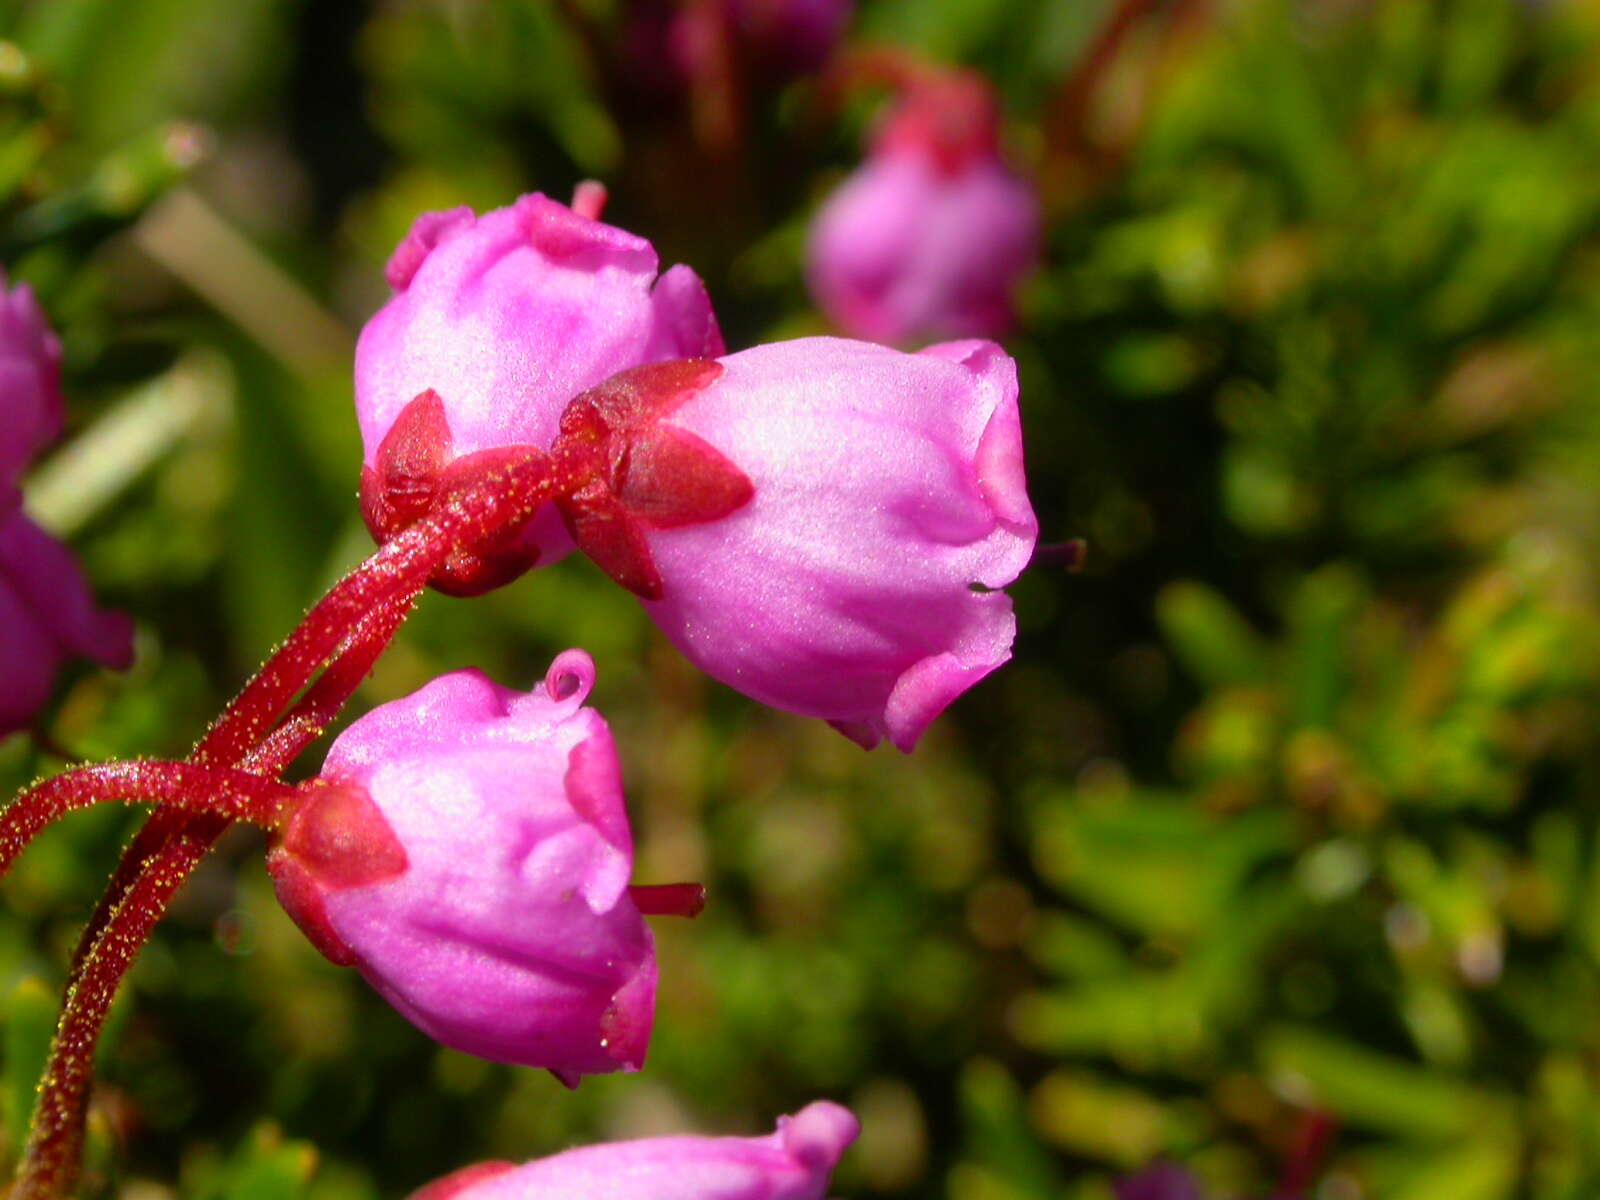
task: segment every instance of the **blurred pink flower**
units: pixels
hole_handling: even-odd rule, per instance
[[[826,315],[848,335],[897,344],[942,337],[999,336],[1010,330],[1014,320],[1013,291],[1037,261],[1040,217],[1034,191],[1005,164],[997,150],[998,114],[990,86],[976,74],[951,72],[911,85],[876,135],[865,163],[826,200],[813,221],[808,254],[808,276],[813,296]]]
[[[97,609],[87,582],[68,549],[39,528],[20,510],[20,496],[13,491],[8,497],[0,491],[0,623],[0,736],[25,728],[48,699],[58,670],[69,658],[82,655],[111,668],[126,668],[132,660],[132,624],[125,615]]]
[[[905,751],[953,699],[1008,659],[1016,627],[1009,599],[1000,591],[1029,561],[1038,530],[1025,487],[1015,365],[996,344],[978,341],[949,343],[912,355],[869,343],[814,337],[762,346],[712,362],[643,368],[576,400],[562,428],[576,430],[593,421],[609,431],[611,472],[598,496],[577,496],[562,506],[576,539],[602,566],[645,599],[648,613],[684,654],[710,675],[774,708],[825,718],[865,746],[885,737]],[[684,495],[728,516],[682,522],[676,506]]]
[[[550,1068],[571,1084],[584,1074],[637,1069],[643,1061],[652,1021],[657,972],[651,936],[628,891],[633,852],[612,738],[602,717],[582,704],[594,682],[593,662],[580,650],[558,656],[541,687],[528,695],[497,686],[476,670],[451,673],[358,719],[334,742],[318,782],[269,855],[269,868],[286,909],[331,960],[356,967],[406,1018],[445,1045],[495,1061]]]
[[[362,510],[375,536],[382,540],[416,517],[433,473],[459,457],[502,445],[548,446],[563,408],[574,395],[629,367],[660,360],[721,354],[725,348],[703,284],[688,266],[675,266],[657,278],[658,259],[649,242],[536,193],[478,217],[466,208],[423,214],[394,252],[386,273],[396,295],[364,326],[356,349],[355,408],[364,446]],[[552,510],[546,510],[530,522],[521,539],[522,567],[559,558],[571,546]],[[434,418],[397,433],[406,444],[381,452],[399,417],[419,394],[436,391],[440,405]]]
[[[22,512],[17,480],[31,459],[61,432],[64,405],[60,389],[60,346],[25,283],[8,290],[0,274],[0,736],[25,728],[48,699],[58,670],[69,658],[81,655],[111,667],[126,667],[132,659],[132,625],[125,616],[96,609],[88,584],[67,548],[47,535]]]
[[[791,1117],[780,1118],[774,1134],[754,1138],[679,1136],[580,1147],[517,1167],[508,1163],[481,1163],[434,1182],[413,1194],[410,1200],[743,1200],[824,1200],[833,1167],[859,1130],[857,1120],[843,1107],[819,1100]]]
[[[624,33],[623,54],[633,80],[655,91],[677,91],[700,79],[713,79],[725,54],[740,61],[751,84],[757,87],[777,85],[824,67],[838,45],[855,5],[851,0],[632,0]]]
[[[23,469],[42,448],[61,434],[64,407],[60,389],[60,344],[49,329],[29,287],[22,283],[7,292],[5,277],[0,272],[0,396],[3,400],[0,424],[0,496],[15,485]]]
[[[1187,1169],[1173,1162],[1157,1162],[1134,1174],[1119,1178],[1114,1185],[1116,1200],[1203,1200],[1203,1195],[1196,1179]]]

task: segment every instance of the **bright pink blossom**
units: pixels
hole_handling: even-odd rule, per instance
[[[365,325],[356,348],[355,408],[364,444],[363,511],[380,539],[395,532],[385,496],[404,504],[416,481],[382,476],[379,452],[401,413],[417,396],[431,390],[440,397],[440,415],[401,457],[438,467],[477,451],[509,445],[548,446],[564,406],[574,395],[631,366],[667,359],[721,354],[724,347],[704,286],[688,266],[675,266],[657,278],[658,259],[649,242],[536,193],[478,217],[466,208],[423,214],[395,251],[386,272],[396,295]],[[549,562],[571,547],[559,523],[548,509],[531,522],[522,540],[527,559]]]
[[[601,716],[584,706],[595,672],[588,654],[573,649],[554,660],[543,686],[528,695],[497,686],[476,670],[451,673],[360,718],[333,743],[319,782],[268,858],[285,909],[332,960],[355,966],[403,1015],[443,1044],[496,1061],[550,1068],[572,1083],[580,1075],[638,1068],[644,1057],[652,1020],[657,973],[650,934],[627,890],[633,855],[613,740]]]
[[[63,403],[60,390],[60,344],[46,323],[29,287],[22,283],[7,292],[4,275],[0,273],[0,419],[0,496],[15,485],[23,469],[42,448],[59,435],[63,419]]]
[[[566,501],[563,509],[581,546],[615,577],[644,597],[649,614],[682,652],[710,675],[773,707],[827,719],[866,746],[883,737],[909,751],[930,721],[956,697],[1009,658],[1016,625],[1008,596],[997,590],[1016,578],[1032,554],[1038,527],[1026,492],[1014,362],[991,342],[952,342],[912,355],[870,343],[814,337],[762,346],[714,361],[640,368],[577,400],[562,423],[571,432],[607,429],[610,470],[599,493]],[[679,520],[686,497],[693,520]]]
[[[1040,217],[1033,190],[1004,163],[997,150],[997,116],[989,87],[975,75],[957,74],[911,88],[884,124],[864,164],[827,199],[813,222],[808,254],[808,277],[813,295],[827,316],[849,335],[897,344],[936,338],[1002,335],[1013,326],[1013,292],[1037,261]]]
[[[125,616],[96,608],[88,584],[68,549],[45,533],[20,510],[20,496],[0,492],[0,552],[0,736],[26,727],[49,697],[56,674],[66,660],[80,655],[114,668],[126,668],[132,660],[132,624]]]
[[[774,1134],[755,1138],[678,1136],[581,1147],[517,1167],[507,1163],[481,1163],[439,1180],[412,1195],[411,1200],[743,1200],[824,1200],[833,1167],[859,1130],[857,1120],[843,1107],[819,1100],[791,1117],[780,1118]]]

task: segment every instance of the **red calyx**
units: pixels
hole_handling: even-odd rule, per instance
[[[424,517],[456,491],[531,455],[544,455],[538,448],[523,446],[501,447],[451,459],[452,437],[442,400],[433,389],[420,393],[403,408],[378,448],[375,467],[362,467],[359,499],[363,518],[375,540],[381,544]],[[535,564],[538,550],[520,543],[520,527],[506,530],[453,553],[428,582],[439,591],[456,596],[478,596],[517,578]]]
[[[338,965],[355,965],[356,957],[334,931],[327,916],[324,897],[329,892],[381,882],[402,873],[408,864],[405,852],[378,806],[359,785],[316,782],[307,788],[307,798],[295,812],[267,854],[267,867],[282,905],[320,952]]]
[[[960,175],[975,162],[998,152],[999,111],[992,87],[980,74],[970,71],[949,71],[914,79],[906,85],[906,90],[873,139],[877,153],[910,150],[923,154],[946,176]]]
[[[690,358],[627,369],[574,399],[563,413],[558,443],[586,442],[594,445],[604,465],[598,479],[558,504],[573,541],[616,581],[646,600],[661,600],[663,584],[650,554],[645,532],[721,519],[746,504],[754,494],[753,484],[732,462],[698,436],[665,423],[662,419],[719,378],[724,368],[714,360]]]
[[[408,1200],[445,1200],[458,1195],[471,1186],[515,1168],[516,1164],[506,1161],[488,1161],[465,1167],[431,1183],[411,1194]]]

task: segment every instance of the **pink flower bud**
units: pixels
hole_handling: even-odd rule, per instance
[[[978,76],[962,72],[920,84],[908,92],[885,123],[865,163],[827,199],[814,220],[807,257],[811,293],[827,316],[849,335],[896,344],[938,337],[1000,336],[1013,326],[1013,290],[1037,261],[1040,217],[1034,193],[1001,159],[996,148],[998,122],[991,90]]]
[[[445,1045],[495,1061],[550,1068],[571,1084],[584,1074],[637,1069],[643,1061],[652,1021],[657,972],[650,933],[627,892],[633,852],[612,736],[599,714],[583,705],[595,675],[586,653],[573,649],[556,658],[542,686],[529,695],[497,686],[476,670],[451,673],[358,719],[334,742],[321,775],[268,857],[283,906],[330,959],[353,966],[408,1019]]]
[[[866,746],[884,736],[905,751],[953,699],[1008,659],[1016,627],[1009,599],[1000,591],[1029,561],[1038,529],[1025,488],[1014,362],[991,342],[951,342],[911,355],[870,343],[816,337],[762,346],[714,361],[639,368],[574,401],[562,427],[609,430],[611,471],[596,496],[577,495],[562,506],[577,540],[614,578],[635,590],[666,635],[706,673],[773,707],[826,719]]]
[[[20,510],[20,496],[0,494],[0,522],[0,736],[26,727],[49,697],[57,671],[68,658],[81,655],[113,668],[125,668],[132,660],[132,623],[123,615],[97,609],[86,580],[66,547],[48,536]]]
[[[60,391],[60,343],[48,327],[28,285],[20,284],[7,293],[4,274],[0,274],[0,418],[0,497],[16,483],[24,467],[46,445],[59,435],[63,419],[63,403]]]
[[[380,540],[402,526],[432,478],[406,473],[420,465],[432,474],[459,457],[507,445],[549,446],[563,408],[574,395],[631,366],[667,359],[721,354],[723,343],[703,285],[691,269],[678,265],[657,278],[658,258],[648,241],[588,217],[542,195],[533,194],[479,217],[466,208],[422,215],[396,250],[386,272],[396,294],[363,328],[356,352],[356,410],[364,445],[363,511]],[[554,559],[571,547],[553,512],[547,510],[530,523],[522,537],[522,567]],[[440,398],[439,418],[406,433],[407,446],[379,454],[400,415],[416,397],[431,390]]]
[[[503,1163],[477,1164],[439,1180],[413,1194],[410,1200],[631,1200],[824,1200],[833,1166],[858,1133],[858,1121],[843,1107],[819,1100],[791,1117],[780,1117],[776,1133],[758,1138],[677,1136],[581,1147],[517,1167]]]

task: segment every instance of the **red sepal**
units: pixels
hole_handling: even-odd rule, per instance
[[[506,1161],[486,1161],[460,1169],[423,1187],[409,1196],[407,1200],[446,1200],[459,1195],[469,1187],[515,1168],[516,1164]]]
[[[614,581],[646,600],[660,600],[663,594],[662,582],[639,524],[608,490],[603,482],[598,481],[560,504],[561,515],[573,541]]]
[[[430,388],[416,396],[401,411],[377,450],[375,468],[363,468],[360,491],[362,514],[375,540],[381,543],[427,514],[434,501],[440,474],[448,461],[452,438],[442,399]]]
[[[364,519],[375,540],[381,544],[418,521],[456,493],[530,455],[543,456],[543,452],[533,447],[513,446],[490,449],[451,460],[452,437],[442,399],[431,389],[419,394],[403,408],[378,448],[375,467],[362,467],[359,498]],[[535,564],[538,550],[520,543],[521,527],[503,531],[490,540],[459,548],[428,581],[439,591],[456,596],[481,595],[514,580]]]
[[[618,583],[649,601],[662,598],[662,581],[650,555],[645,531],[685,526],[723,518],[749,502],[755,491],[747,476],[724,455],[695,434],[663,423],[662,419],[722,375],[724,368],[712,359],[689,359],[647,365],[624,371],[574,399],[562,414],[560,441],[594,444],[604,465],[600,479],[559,504],[573,541]]]
[[[749,479],[718,451],[695,434],[670,426],[658,424],[632,441],[617,467],[613,480],[618,500],[635,518],[650,528],[670,528],[720,519],[747,504],[755,492]]]
[[[306,797],[268,853],[267,865],[283,907],[321,953],[338,965],[354,965],[357,957],[334,931],[326,913],[325,897],[330,892],[380,882],[402,873],[408,867],[405,852],[382,813],[366,791],[356,784],[314,784],[307,788]]]

